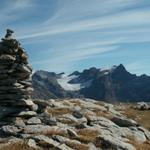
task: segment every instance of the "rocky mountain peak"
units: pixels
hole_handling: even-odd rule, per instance
[[[49,80],[42,79],[37,76],[33,75],[33,81],[36,94],[38,93],[44,93],[49,96],[40,97],[42,98],[46,97],[46,99],[57,97],[59,98],[64,97],[81,97],[92,98],[97,100],[101,100],[102,99],[108,101],[116,100],[117,101],[125,101],[129,100],[132,101],[136,101],[140,100],[149,101],[150,97],[150,85],[150,77],[146,75],[141,76],[137,76],[127,71],[123,64],[119,64],[121,65],[114,66],[110,68],[101,68],[101,69],[93,67],[93,68],[86,69],[81,72],[76,71],[69,75],[63,74],[64,75],[57,74],[53,76],[49,73],[50,74],[46,73],[46,77]],[[37,88],[37,84],[40,89],[36,90]],[[54,95],[52,94],[56,95],[51,97],[50,95]],[[44,91],[41,89],[45,89]],[[43,92],[39,92],[42,90]],[[55,91],[53,89],[54,87]]]
[[[79,71],[75,71],[68,76],[70,76],[74,75],[77,76],[81,74]]]
[[[126,72],[127,72],[127,71],[123,64],[121,64],[117,66],[112,67],[115,68],[114,71],[119,72],[124,72],[122,73]]]

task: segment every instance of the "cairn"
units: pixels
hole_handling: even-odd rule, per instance
[[[10,122],[13,117],[19,116],[23,117],[27,115],[29,116],[31,113],[31,116],[37,112],[35,112],[37,109],[37,105],[33,103],[30,96],[33,90],[31,81],[32,69],[29,64],[28,61],[28,57],[21,45],[13,36],[14,31],[7,29],[7,32],[5,36],[0,43],[0,118],[1,122],[0,125],[8,124]]]

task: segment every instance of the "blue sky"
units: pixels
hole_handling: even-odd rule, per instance
[[[42,69],[43,70],[59,72],[65,72],[69,73],[75,70],[82,70],[94,66],[99,68],[104,67],[108,67],[122,63],[130,72],[135,73],[139,75],[144,73],[150,75],[150,0],[0,0],[1,5],[0,6],[0,36],[3,37],[5,33],[5,29],[8,28],[15,30],[15,35],[17,39],[21,41],[22,45],[26,50],[29,55],[31,65],[36,70]]]

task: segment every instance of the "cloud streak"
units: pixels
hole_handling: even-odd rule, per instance
[[[77,0],[73,1],[69,0],[49,0],[42,2],[39,0],[13,0],[15,1],[8,0],[8,2],[3,5],[3,9],[1,9],[0,18],[4,25],[9,25],[9,22],[14,26],[17,31],[17,36],[24,44],[29,50],[32,60],[33,65],[38,68],[47,64],[52,68],[54,64],[58,64],[57,70],[64,68],[69,70],[72,65],[78,64],[92,57],[96,57],[99,55],[106,53],[113,53],[119,55],[116,50],[120,49],[122,51],[124,44],[137,44],[146,42],[150,42],[150,16],[150,10],[148,6],[149,2],[146,0],[104,0],[106,1],[98,0]],[[37,49],[39,54],[34,54]],[[112,63],[116,61],[108,60]],[[7,7],[11,5],[13,7]],[[18,23],[14,21],[18,21]]]

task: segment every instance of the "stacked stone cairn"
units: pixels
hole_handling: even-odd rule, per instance
[[[4,125],[5,124],[9,124],[9,122],[12,122],[13,117],[22,116],[20,117],[36,115],[37,105],[33,103],[30,96],[33,90],[32,87],[31,77],[32,73],[32,69],[29,64],[28,61],[28,57],[24,50],[21,46],[19,42],[14,38],[13,37],[13,31],[7,28],[7,32],[4,39],[3,37],[0,43],[0,126]]]

